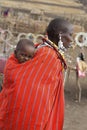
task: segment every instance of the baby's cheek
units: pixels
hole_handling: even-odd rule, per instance
[[[29,57],[25,57],[25,59],[26,61],[30,59]]]
[[[21,55],[18,59],[20,63],[25,61],[25,58],[22,56]]]

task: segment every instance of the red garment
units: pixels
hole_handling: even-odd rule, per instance
[[[0,130],[61,130],[63,129],[64,111],[64,97],[63,82],[62,65],[60,59],[57,58],[57,55],[55,51],[51,48],[47,47],[43,47],[38,50],[37,53],[34,58],[24,63],[20,64],[18,63],[17,59],[13,55],[8,59],[7,64],[5,70],[5,76],[3,88],[2,92],[0,94]]]

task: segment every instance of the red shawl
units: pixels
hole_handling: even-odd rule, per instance
[[[0,94],[0,130],[61,130],[63,129],[64,111],[64,98],[63,81],[62,66],[61,62],[56,53],[52,48],[48,47],[43,47],[38,50],[37,53],[34,58],[24,63],[20,64],[18,63],[17,59],[13,55],[8,59],[5,70],[4,75],[5,75],[4,79],[4,83],[2,92]]]

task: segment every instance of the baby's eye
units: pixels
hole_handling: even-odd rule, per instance
[[[28,57],[29,58],[31,58],[30,54]]]
[[[22,54],[22,56],[27,56],[27,54]]]

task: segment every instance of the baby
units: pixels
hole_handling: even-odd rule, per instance
[[[18,43],[16,48],[14,52],[15,56],[18,60],[19,63],[22,63],[27,61],[33,58],[35,54],[36,50],[34,44],[31,40],[25,39],[21,39]]]

